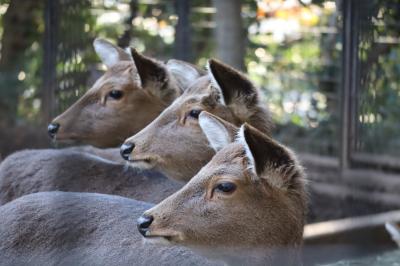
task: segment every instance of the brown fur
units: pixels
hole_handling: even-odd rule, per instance
[[[189,247],[201,253],[210,258],[222,259],[229,264],[238,265],[300,265],[300,251],[306,211],[306,194],[304,174],[294,155],[286,148],[260,132],[251,126],[244,125],[244,137],[255,161],[256,172],[252,170],[251,159],[247,155],[243,142],[238,140],[219,151],[206,166],[179,191],[143,214],[154,218],[146,235],[149,239],[163,239],[169,243]],[[216,190],[217,185],[223,182],[230,182],[236,184],[236,189],[231,193],[226,193]],[[284,182],[276,182],[276,178],[281,178]],[[261,150],[264,155],[259,158]]]
[[[74,104],[51,122],[60,125],[55,140],[81,142],[99,147],[114,147],[121,144],[123,140],[142,129],[155,118],[176,98],[181,94],[191,80],[186,80],[181,76],[185,76],[184,72],[179,73],[170,70],[169,67],[173,68],[177,65],[191,73],[193,79],[200,76],[202,72],[191,65],[182,61],[174,60],[170,63],[164,64],[133,51],[131,60],[126,59],[130,56],[126,51],[103,40],[101,43],[103,48],[102,52],[106,51],[110,52],[115,51],[119,56],[119,60],[109,66],[104,75],[96,81],[94,85]],[[108,96],[111,90],[121,91],[123,95],[121,99],[116,100]],[[99,45],[99,40],[95,40],[95,44]]]
[[[81,99],[53,121],[61,125],[57,136],[57,140],[72,140],[100,146],[111,146],[119,144],[127,137],[141,129],[153,119],[196,78],[204,73],[190,64],[177,60],[171,60],[164,64],[135,52],[132,60],[128,53],[106,41],[97,39],[97,49],[101,47],[99,55],[109,68],[106,72]],[[121,195],[151,202],[158,202],[182,186],[153,173],[144,174],[125,166],[118,149],[99,149],[91,147],[76,147],[59,150],[29,150],[16,152],[5,159],[0,165],[0,205],[16,198],[33,192],[57,190],[78,192],[82,191]],[[120,100],[114,100],[107,96],[110,90],[121,90],[124,94]],[[118,55],[113,61],[106,57],[114,52]],[[137,71],[136,65],[140,65],[141,73]]]
[[[196,173],[210,160],[214,153],[212,149],[208,147],[208,142],[199,126],[197,119],[190,116],[190,111],[195,110],[207,111],[231,123],[238,125],[247,122],[266,134],[270,134],[272,125],[269,112],[263,107],[258,98],[258,92],[251,82],[239,72],[215,60],[210,60],[210,71],[209,76],[200,78],[194,83],[150,124],[144,129],[126,141],[134,143],[135,147],[130,157],[130,162],[134,167],[145,168],[153,168],[165,174],[172,179],[182,181],[187,181]],[[218,84],[210,83],[214,78]],[[221,103],[223,96],[225,104]],[[221,90],[216,87],[220,86]]]
[[[145,209],[150,208],[151,204],[116,196],[87,193],[55,192],[46,192],[27,195],[0,207],[0,266],[31,265],[39,266],[46,265],[78,266],[89,265],[97,266],[104,265],[116,265],[120,266],[137,265],[155,266],[162,265],[216,265],[184,248],[178,247],[161,247],[153,245],[145,244],[136,229],[135,221]]]
[[[266,110],[258,109],[260,105],[258,90],[255,88],[254,84],[241,73],[229,66],[224,64],[217,60],[211,59],[208,66],[215,80],[219,85],[223,95],[225,103],[242,122],[245,121],[254,126],[266,134],[270,134],[273,126],[269,112]]]
[[[37,192],[46,191],[94,192],[118,195],[154,203],[159,202],[179,189],[182,185],[154,172],[142,172],[120,163],[102,159],[89,153],[70,148],[68,149],[56,150],[52,149],[44,150],[24,150],[9,156],[0,165],[0,206],[24,195]]]

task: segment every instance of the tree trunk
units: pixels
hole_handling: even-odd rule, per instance
[[[217,50],[216,49],[217,58],[230,65],[241,70],[245,70],[244,63],[245,45],[245,37],[241,15],[241,0],[213,0],[213,4],[216,9],[215,18],[216,27],[215,31]]]
[[[130,8],[130,15],[125,21],[125,28],[124,32],[120,37],[118,40],[118,46],[122,47],[124,48],[129,46],[132,36],[134,28],[133,27],[132,22],[137,15],[138,9],[138,1],[136,0],[131,0],[129,4]]]
[[[3,28],[4,29],[1,41],[0,74],[0,129],[13,124],[16,115],[19,95],[18,87],[20,83],[17,78],[18,74],[22,67],[21,60],[23,60],[24,53],[33,43],[37,34],[38,22],[38,10],[42,5],[42,1],[24,1],[12,0],[9,5],[6,12],[2,18]]]
[[[43,56],[42,79],[41,98],[42,102],[41,107],[42,117],[42,123],[46,124],[50,122],[54,114],[55,106],[55,88],[57,88],[57,72],[56,68],[57,62],[57,46],[58,44],[57,35],[59,31],[59,0],[46,0],[44,15],[45,28],[43,46],[44,52]]]
[[[190,0],[175,0],[175,9],[178,16],[178,22],[175,28],[175,30],[174,57],[181,60],[187,61],[191,61],[191,31],[189,18],[190,12]]]
[[[10,70],[14,67],[25,50],[31,46],[33,41],[31,35],[35,33],[38,26],[37,14],[36,10],[42,6],[42,1],[24,1],[12,0],[6,12],[3,17],[3,24],[4,30],[1,43],[0,71]]]

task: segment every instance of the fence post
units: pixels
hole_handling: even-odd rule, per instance
[[[43,43],[43,64],[42,73],[43,81],[41,93],[42,99],[41,106],[43,123],[47,123],[51,120],[54,115],[55,107],[55,91],[57,84],[56,68],[57,52],[57,35],[56,37],[58,26],[58,0],[46,0],[45,3],[44,17],[45,27]]]
[[[130,13],[129,17],[125,20],[124,25],[125,23],[125,28],[124,32],[118,39],[118,46],[123,47],[129,47],[132,36],[132,32],[134,28],[132,24],[133,21],[137,15],[138,11],[138,0],[131,0],[129,4],[130,9]]]
[[[190,16],[190,0],[175,0],[175,9],[178,16],[178,20],[177,24],[175,28],[176,34],[175,32],[175,37],[174,58],[182,60],[191,62],[191,31],[189,18]]]
[[[244,57],[245,55],[245,48],[246,32],[243,26],[241,11],[243,1],[237,0],[212,0],[213,5],[216,9],[216,13],[214,15],[215,25],[216,23],[215,32],[216,48],[217,58],[238,69],[245,71]]]
[[[355,147],[356,138],[357,112],[358,72],[358,23],[357,0],[342,0],[343,28],[342,38],[343,42],[342,65],[342,76],[341,105],[341,118],[340,167],[342,172],[350,167],[351,157],[351,153]]]

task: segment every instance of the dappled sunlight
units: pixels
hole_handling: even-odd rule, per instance
[[[0,228],[7,241],[0,241],[0,260],[15,258],[2,251],[22,251],[21,261],[37,258],[65,264],[89,256],[101,264],[192,265],[207,265],[205,258],[218,259],[235,264],[254,265],[249,261],[268,262],[282,251],[295,252],[281,258],[300,262],[300,252],[304,255],[303,265],[357,265],[361,263],[397,265],[400,236],[400,140],[400,34],[400,0],[349,1],[341,0],[209,0],[98,0],[84,1],[52,0],[40,1],[0,0],[0,206]],[[142,237],[162,239],[169,247],[159,249],[144,242]],[[189,251],[200,252],[199,260]],[[183,252],[178,245],[191,248]]]
[[[112,24],[116,23],[121,22],[122,17],[120,12],[114,11],[110,12],[107,12],[99,16],[98,16],[97,20],[97,24],[99,25],[108,24]]]
[[[338,88],[340,81],[340,77],[330,70],[340,64],[341,41],[337,37],[338,30],[337,9],[334,1],[325,1],[321,4],[315,4],[310,1],[304,1],[292,0],[288,1],[270,0],[258,0],[257,5],[257,20],[252,22],[248,27],[249,39],[255,46],[253,55],[247,65],[247,69],[250,76],[265,92],[265,99],[273,112],[275,121],[283,127],[294,125],[305,130],[327,132],[331,131],[329,138],[337,133],[326,128],[335,128],[336,118],[339,114],[334,112],[338,95],[334,93],[328,96],[326,94],[330,87]]]

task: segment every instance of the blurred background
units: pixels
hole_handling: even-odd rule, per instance
[[[82,95],[105,69],[93,49],[92,42],[97,37],[107,38],[123,47],[132,46],[147,55],[163,60],[173,58],[185,60],[203,67],[208,58],[216,57],[248,74],[261,90],[263,102],[271,109],[276,126],[274,136],[295,150],[306,168],[310,181],[310,195],[311,201],[308,223],[377,213],[400,208],[400,0],[131,0],[0,0],[0,160],[18,149],[54,147],[47,135],[47,123]],[[378,247],[394,246],[381,225],[375,235],[367,225],[365,230],[350,234],[346,232],[334,239],[329,236],[328,243],[347,238],[358,239],[361,247],[386,237],[386,242]],[[320,253],[321,257],[335,254],[339,257],[351,249],[344,245],[345,249],[334,253],[330,248]],[[369,247],[368,252],[379,250],[376,244]]]
[[[95,37],[103,37],[114,41],[121,46],[133,46],[139,51],[162,60],[166,60],[173,57],[204,66],[208,58],[216,57],[246,72],[263,89],[265,102],[270,106],[278,126],[276,134],[287,143],[303,151],[332,156],[339,155],[339,97],[342,68],[341,60],[343,19],[340,1],[311,1],[287,0],[261,1],[217,0],[213,1],[187,0],[168,1],[160,0],[95,0],[91,1],[59,0],[24,1],[20,0],[1,0],[0,10],[1,22],[0,26],[1,46],[0,73],[0,114],[1,128],[0,153],[3,157],[15,150],[30,147],[43,147],[49,145],[44,125],[78,98],[100,74],[102,67],[91,44]],[[383,122],[377,107],[369,106],[361,118],[369,123],[362,123],[363,127],[370,126],[370,119],[380,119],[379,130],[372,135],[360,135],[360,149],[371,151],[382,150],[389,146],[394,152],[398,149],[392,145],[395,123]],[[383,90],[380,101],[389,101],[390,85],[380,84]],[[378,7],[371,6],[368,11],[379,20],[379,24],[386,23],[378,15]],[[385,148],[375,141],[377,134],[385,134]],[[396,50],[386,47],[381,56],[388,57]],[[363,97],[372,97],[372,89]],[[368,25],[368,30],[374,32],[373,25]],[[373,61],[378,64],[378,55]]]
[[[314,206],[309,216],[314,221],[372,213],[400,207],[399,189],[400,151],[400,84],[400,0],[345,1],[311,0],[177,0],[173,1],[161,0],[0,0],[0,159],[18,149],[52,147],[46,131],[46,124],[83,94],[104,70],[91,45],[96,36],[106,38],[122,46],[132,46],[147,55],[163,60],[174,58],[186,60],[203,67],[209,57],[216,57],[245,72],[261,88],[264,103],[271,109],[277,126],[274,133],[276,137],[299,153],[308,170],[315,192],[311,194]],[[330,203],[330,208],[326,208],[323,201]]]

